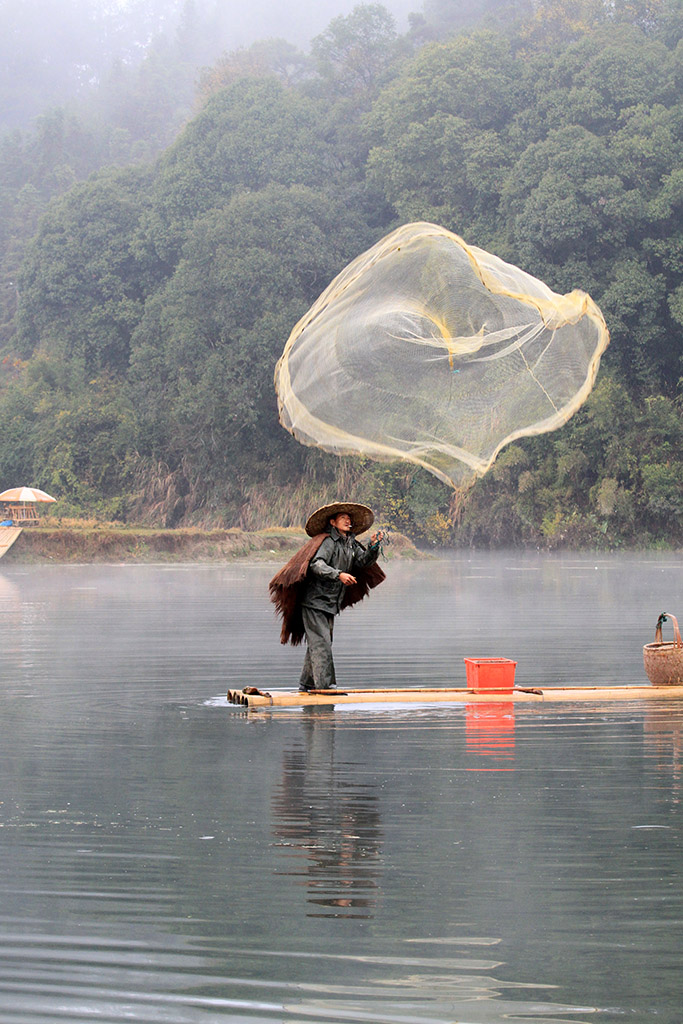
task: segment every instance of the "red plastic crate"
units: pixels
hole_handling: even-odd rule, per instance
[[[493,691],[503,693],[508,693],[512,692],[514,685],[516,662],[506,658],[489,657],[487,658],[464,658],[468,688],[477,691]]]

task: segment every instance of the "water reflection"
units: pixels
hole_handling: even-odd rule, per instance
[[[477,703],[466,705],[466,748],[468,752],[480,755],[495,755],[508,759],[514,759],[515,747],[515,723],[514,702],[509,702]]]
[[[352,706],[245,713],[213,698],[250,682],[270,690],[299,675],[300,651],[282,649],[266,596],[272,567],[56,567],[14,568],[0,594],[5,627],[0,652],[0,894],[0,1018],[3,1024],[83,1024],[94,1019],[145,1024],[397,1022],[423,1024],[585,1021],[616,1024],[631,1020],[681,1023],[683,917],[681,784],[682,704],[515,705],[514,710],[432,706]],[[681,558],[570,560],[514,554],[392,565],[385,591],[345,625],[336,659],[352,685],[445,685],[463,681],[461,654],[473,650],[518,658],[521,685],[642,681],[642,644],[650,640],[653,614],[680,601]],[[495,607],[495,639],[486,613]]]
[[[306,886],[308,902],[317,909],[307,912],[307,917],[373,917],[377,899],[382,839],[378,801],[374,785],[352,780],[352,764],[335,764],[335,709],[331,707],[303,708],[303,741],[284,751],[282,777],[273,798],[274,830],[280,841],[276,845],[299,862],[289,871],[275,871],[301,881]]]
[[[649,709],[644,717],[644,741],[646,754],[654,759],[657,769],[671,778],[671,793],[672,803],[679,804],[681,797],[681,782],[683,766],[682,760],[683,748],[683,724],[679,716],[675,715],[672,708]]]

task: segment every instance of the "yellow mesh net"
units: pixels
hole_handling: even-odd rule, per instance
[[[402,226],[349,264],[333,281],[293,329],[274,373],[281,422],[299,441],[338,454],[360,454],[380,460],[406,460],[421,466],[455,487],[487,472],[502,447],[518,437],[554,430],[564,424],[589,395],[609,336],[601,311],[586,293],[555,294],[541,281],[432,223],[413,223]]]

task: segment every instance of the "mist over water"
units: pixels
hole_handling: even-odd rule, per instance
[[[0,1003],[2,1024],[68,1022],[320,1021],[453,1022],[649,1020],[679,1024],[682,999],[681,707],[673,702],[558,705],[349,706],[253,711],[226,706],[227,687],[295,685],[303,652],[279,646],[277,626],[265,594],[274,566],[235,564],[215,566],[9,566],[0,573],[2,621],[0,712]],[[476,553],[419,563],[389,562],[387,582],[337,623],[335,642],[338,677],[347,685],[464,685],[463,656],[496,655],[514,658],[520,685],[643,683],[642,645],[652,639],[657,614],[680,607],[681,556],[660,554],[606,557]]]

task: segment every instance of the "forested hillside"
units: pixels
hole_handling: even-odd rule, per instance
[[[148,143],[162,150],[154,160],[139,140],[54,110],[30,137],[8,133],[0,143],[0,342],[4,353],[0,392],[0,481],[4,487],[29,482],[60,496],[64,513],[169,525],[290,525],[316,502],[343,494],[374,503],[382,520],[418,539],[441,544],[623,545],[683,543],[683,49],[681,0],[542,0],[529,5],[477,6],[481,24],[463,29],[453,22],[453,3],[431,0],[401,36],[385,8],[371,3],[333,21],[306,54],[275,40],[223,56],[202,74],[192,118],[165,149],[162,124],[150,127]],[[593,393],[584,408],[559,432],[513,443],[470,491],[458,495],[415,467],[336,458],[298,445],[278,424],[272,371],[293,325],[344,264],[400,223],[429,219],[530,272],[558,291],[586,289],[604,312],[612,337]]]

